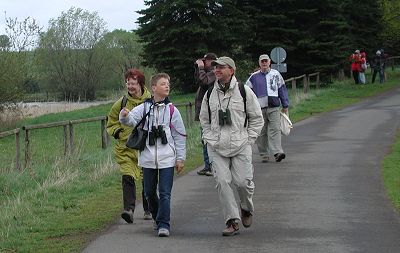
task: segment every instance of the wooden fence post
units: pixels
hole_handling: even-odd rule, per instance
[[[303,92],[306,93],[308,92],[308,88],[309,89],[306,75],[304,73],[303,78]]]
[[[64,154],[65,156],[68,152],[68,125],[64,125],[63,128],[64,138],[63,136],[64,144]]]
[[[69,151],[72,155],[74,148],[74,136],[73,125],[70,121],[69,124]]]
[[[19,127],[15,133],[16,149],[16,162],[15,166],[17,170],[21,170],[20,161],[20,137],[19,133],[20,133]]]
[[[106,121],[107,120],[103,119],[101,121],[101,137],[102,145],[101,143],[102,149],[106,149],[107,147],[107,138],[106,125]]]
[[[320,72],[317,72],[317,73],[316,88],[319,89],[320,87]]]
[[[28,168],[30,160],[29,149],[29,131],[27,128],[25,131],[25,161],[24,168]]]
[[[296,92],[297,89],[296,84],[296,79],[293,78],[291,82],[292,90],[293,88]]]

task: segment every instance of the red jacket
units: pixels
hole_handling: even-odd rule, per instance
[[[360,63],[361,65],[361,55],[359,54],[353,54],[349,57],[349,61],[351,62],[351,70],[354,71],[359,71],[361,68]]]

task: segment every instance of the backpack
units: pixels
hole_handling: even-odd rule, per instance
[[[247,125],[247,121],[248,119],[246,102],[247,102],[246,96],[246,92],[244,86],[244,84],[240,83],[238,83],[239,90],[241,95],[243,99],[245,115],[245,120],[244,127],[248,126]],[[214,85],[212,85],[207,91],[207,102],[208,108],[209,122],[211,125],[211,111],[209,103],[209,99],[211,95],[212,90],[214,89]]]

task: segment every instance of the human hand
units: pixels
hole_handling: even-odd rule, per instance
[[[122,109],[120,113],[123,118],[127,117],[130,111],[125,107],[123,108]]]
[[[288,108],[282,108],[282,112],[286,114],[287,116],[288,114]]]
[[[204,68],[204,64],[203,60],[199,59],[196,61],[197,66],[200,68]]]
[[[178,160],[177,159],[175,168],[178,175],[182,173],[180,172],[183,172],[184,168],[184,162],[180,160]]]

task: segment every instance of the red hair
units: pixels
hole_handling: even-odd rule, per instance
[[[145,78],[144,74],[140,70],[131,68],[126,71],[124,76],[126,81],[130,79],[131,78],[138,81],[138,82],[142,89],[142,91],[144,90],[145,82]]]

